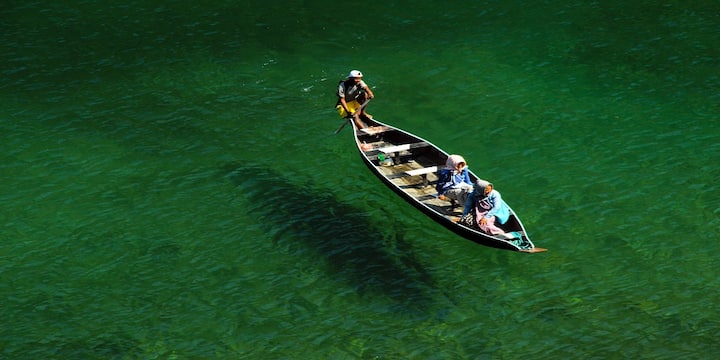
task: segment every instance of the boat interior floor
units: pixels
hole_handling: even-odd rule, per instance
[[[439,168],[437,164],[428,163],[422,164],[414,159],[408,162],[396,164],[388,166],[378,166],[379,170],[396,185],[411,196],[440,213],[449,216],[461,216],[464,204],[459,204],[453,205],[451,202],[439,199],[435,188],[435,184],[438,180],[435,169]],[[422,159],[417,160],[422,161]]]

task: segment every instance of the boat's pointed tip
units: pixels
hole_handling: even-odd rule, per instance
[[[535,248],[519,250],[522,252],[531,253],[546,252],[549,250],[545,248],[543,248],[533,247]]]

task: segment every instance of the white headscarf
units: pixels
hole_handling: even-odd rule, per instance
[[[451,169],[455,172],[457,164],[462,163],[466,164],[465,165],[462,170],[467,167],[467,163],[463,157],[459,155],[449,155],[446,161],[445,168],[447,169]]]

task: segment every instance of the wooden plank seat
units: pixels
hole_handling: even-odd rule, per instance
[[[426,175],[430,173],[434,173],[437,172],[437,166],[431,166],[433,167],[428,167],[417,169],[409,170],[404,172],[407,176],[411,176]]]
[[[398,145],[394,145],[365,150],[365,154],[366,153],[376,152],[374,155],[368,155],[369,160],[377,160],[378,158],[377,154],[382,153],[387,156],[392,157],[397,156],[400,152],[430,146],[430,144],[426,142],[417,142],[419,143],[402,144]]]
[[[402,151],[406,151],[412,149],[430,146],[427,142],[420,142],[416,143],[413,143],[396,145],[384,147],[376,149],[377,151],[382,152],[386,154],[390,154]]]
[[[437,166],[431,166],[433,167],[428,167],[404,171],[403,175],[410,176],[422,176],[423,182],[423,187],[427,186],[428,184],[427,174],[433,173],[437,172]]]
[[[381,133],[388,131],[393,130],[393,129],[387,126],[375,126],[371,127],[359,129],[362,132],[369,135],[373,135]]]

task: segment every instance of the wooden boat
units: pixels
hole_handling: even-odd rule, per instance
[[[477,227],[463,225],[457,221],[462,214],[463,204],[454,205],[438,198],[434,184],[437,180],[437,171],[443,167],[449,154],[428,141],[408,132],[372,119],[366,119],[367,128],[360,129],[353,121],[349,120],[353,127],[355,140],[361,157],[366,165],[382,182],[408,202],[437,222],[461,236],[482,245],[508,250],[533,253],[547,250],[535,247],[527,234],[521,221],[511,208],[510,217],[505,224],[495,224],[508,233],[513,232],[521,237],[508,239],[501,235],[491,235],[483,232]],[[479,178],[470,170],[470,176],[473,182]]]

